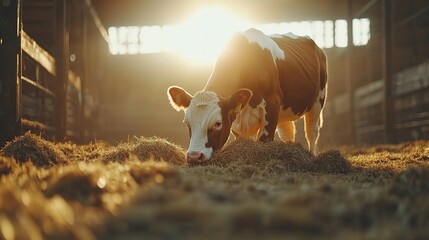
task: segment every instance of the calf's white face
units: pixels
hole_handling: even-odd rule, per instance
[[[171,105],[177,110],[184,110],[185,114],[184,122],[188,127],[190,138],[189,148],[186,155],[189,162],[205,162],[211,158],[214,150],[220,149],[224,145],[228,138],[232,123],[235,119],[237,111],[240,111],[242,106],[246,105],[252,94],[249,89],[239,89],[230,97],[226,99],[219,96],[214,92],[208,91],[202,91],[198,92],[193,96],[188,93],[183,89],[179,87],[170,87],[168,90],[168,95]]]

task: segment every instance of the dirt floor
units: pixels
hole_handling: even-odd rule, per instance
[[[205,165],[186,165],[183,149],[163,139],[136,137],[128,142],[113,146],[100,142],[82,146],[66,143],[53,143],[27,133],[4,146],[0,153],[0,239],[276,239],[429,239],[429,141],[420,141],[395,145],[381,145],[369,147],[347,147],[326,151],[314,157],[299,144],[278,142],[262,143],[239,139],[231,143],[215,155],[213,161]]]

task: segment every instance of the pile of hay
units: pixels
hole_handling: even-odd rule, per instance
[[[145,161],[151,159],[157,161],[164,161],[175,164],[180,165],[186,165],[185,153],[184,153],[183,149],[167,141],[167,140],[155,137],[151,138],[138,137],[134,137],[132,141],[118,145],[116,148],[112,148],[111,150],[104,153],[101,157],[104,162],[122,162],[130,156],[134,155],[140,160]]]
[[[267,142],[260,142],[244,139],[238,139],[225,147],[216,153],[211,161],[215,165],[224,167],[234,165],[250,165],[262,169],[270,169],[277,172],[288,172],[292,171],[307,172],[334,173],[348,173],[351,169],[351,164],[338,150],[331,150],[318,155],[317,157],[314,156],[300,144],[291,142],[283,142],[279,141]]]
[[[117,146],[113,147],[103,142],[99,143],[93,143],[86,145],[77,145],[69,142],[61,143],[53,143],[29,132],[23,135],[6,144],[0,151],[0,155],[13,158],[20,163],[28,161],[39,167],[50,167],[60,164],[68,164],[80,162],[102,162],[106,163],[113,162],[123,162],[129,159],[133,156],[137,157],[141,161],[153,160],[158,161],[163,161],[179,165],[185,165],[186,161],[183,149],[180,147],[171,143],[164,139],[154,137],[152,138],[136,137],[131,141],[126,143],[122,143]]]
[[[60,150],[52,143],[34,135],[30,133],[27,133],[22,136],[18,137],[13,141],[8,143],[1,151],[0,154],[6,157],[12,157],[18,161],[22,163],[27,161],[31,161],[34,165],[42,167],[47,167],[66,162],[67,161],[64,153]]]

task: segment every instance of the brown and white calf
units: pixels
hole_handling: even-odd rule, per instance
[[[214,150],[220,149],[226,142],[231,132],[236,136],[257,139],[261,141],[273,141],[277,129],[280,138],[285,141],[295,141],[295,126],[294,122],[304,116],[306,137],[311,153],[316,154],[317,141],[322,123],[322,110],[325,102],[327,91],[327,61],[325,53],[309,37],[299,37],[290,33],[285,35],[272,35],[268,36],[255,29],[250,29],[234,36],[229,44],[219,57],[212,73],[204,89],[193,96],[180,87],[173,86],[168,89],[168,95],[171,105],[177,110],[184,110],[185,114],[184,121],[189,129],[190,143],[186,158],[191,162],[203,162],[210,159]]]

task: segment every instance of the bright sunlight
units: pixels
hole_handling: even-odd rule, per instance
[[[343,47],[347,47],[347,21],[340,19],[329,21],[312,21],[290,22],[263,24],[255,24],[240,18],[224,9],[216,7],[205,7],[198,11],[183,23],[175,25],[153,26],[133,26],[109,27],[109,40],[110,52],[115,55],[132,54],[147,54],[165,52],[176,52],[182,54],[192,61],[203,64],[213,64],[220,51],[234,32],[242,31],[251,27],[255,27],[267,34],[274,34],[278,33],[283,34],[290,32],[302,36],[306,35],[312,38],[321,48]],[[366,45],[370,38],[370,23],[369,19],[353,19],[353,44],[356,46]]]
[[[177,52],[193,60],[204,63],[212,62],[234,32],[241,31],[249,28],[249,24],[223,9],[215,7],[206,7],[201,9],[182,24],[174,25],[157,26],[135,27],[109,27],[109,38],[110,52],[113,54],[144,54],[164,52]]]
[[[214,60],[227,41],[233,34],[235,32],[244,30],[250,26],[247,23],[234,16],[229,12],[220,8],[206,7],[199,11],[186,22],[182,26],[178,35],[180,40],[180,45],[176,46],[175,50],[188,57],[194,60],[206,62]]]

